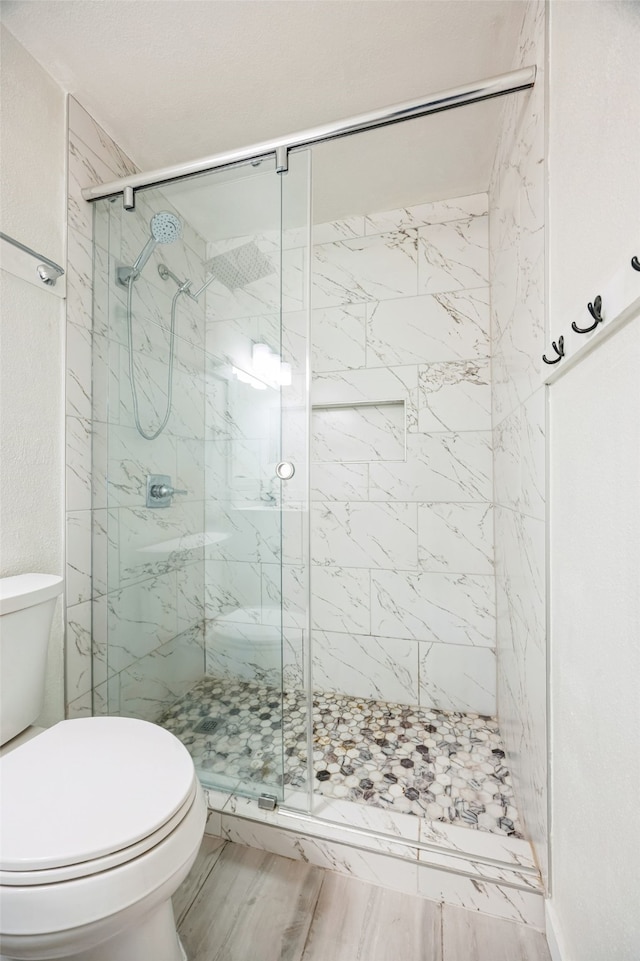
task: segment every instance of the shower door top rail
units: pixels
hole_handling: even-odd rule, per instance
[[[408,101],[269,141],[145,173],[136,174],[103,184],[82,188],[82,197],[90,202],[140,188],[154,186],[217,169],[229,167],[275,155],[278,173],[287,170],[287,155],[289,151],[392,124],[519,91],[532,87],[536,78],[536,66],[529,66],[480,81],[433,94],[418,100]]]

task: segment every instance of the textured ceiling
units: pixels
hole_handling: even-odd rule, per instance
[[[520,0],[320,0],[35,0],[3,0],[2,21],[44,68],[85,106],[144,171],[250,144],[511,70],[523,8]],[[485,189],[495,148],[500,101],[495,101],[315,148],[316,201],[333,216],[365,208],[386,206]]]

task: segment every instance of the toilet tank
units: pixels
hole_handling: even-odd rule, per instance
[[[48,644],[52,620],[57,598],[63,592],[63,580],[60,576],[35,573],[29,573],[0,579],[0,744],[4,744],[32,724],[41,712],[43,706]]]

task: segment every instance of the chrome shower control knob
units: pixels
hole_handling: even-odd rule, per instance
[[[277,464],[275,471],[278,478],[282,480],[289,480],[295,475],[295,466],[290,462],[284,461]]]
[[[176,494],[185,494],[189,493],[185,490],[176,489],[170,486],[163,484],[155,484],[150,486],[150,497],[158,499],[163,499],[167,497],[171,497]]]

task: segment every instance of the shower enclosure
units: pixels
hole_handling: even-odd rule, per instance
[[[106,508],[94,546],[95,576],[103,577],[101,643],[94,651],[94,710],[172,723],[191,750],[204,783],[283,799],[283,700],[289,688],[303,692],[303,633],[308,635],[304,556],[308,515],[306,442],[309,189],[308,156],[297,154],[286,178],[277,176],[271,160],[137,193],[134,211],[106,199],[95,204],[94,322],[108,355],[94,358],[94,448],[105,460],[95,470],[106,487]],[[283,572],[293,572],[295,594],[285,584],[287,603],[283,604]],[[246,749],[260,738],[264,748],[246,760]],[[215,719],[206,708],[213,699],[218,706]],[[178,702],[181,711],[166,714]]]
[[[522,356],[533,365],[543,331],[536,257],[542,204],[522,227],[512,157],[500,144],[466,192],[424,182],[424,166],[438,173],[438,146],[447,137],[472,156],[484,150],[485,132],[502,112],[499,100],[464,108],[483,111],[471,143],[454,112],[413,120],[398,151],[397,126],[369,130],[347,140],[318,139],[303,149],[249,152],[217,170],[191,165],[178,175],[135,182],[135,206],[120,190],[94,200],[93,474],[98,508],[94,513],[93,713],[134,715],[165,725],[189,748],[204,786],[226,798],[260,798],[260,805],[357,826],[356,846],[367,833],[404,838],[417,860],[430,844],[487,856],[492,865],[507,863],[506,883],[527,892],[536,873],[514,797],[509,756],[522,757],[518,712],[531,706],[519,636],[535,631],[544,573],[521,563],[539,506],[534,495],[544,465],[519,454],[541,421],[537,396],[523,381]],[[512,499],[514,456],[531,479],[529,501]],[[524,92],[510,97],[503,124],[515,129],[529,102]],[[542,197],[536,163],[522,163],[531,205]],[[513,337],[523,303],[532,337],[523,347]],[[526,251],[518,265],[510,257],[519,243]],[[531,588],[533,615],[521,616]],[[532,73],[520,70],[518,82],[529,87]],[[526,878],[509,875],[513,863],[523,867]]]

